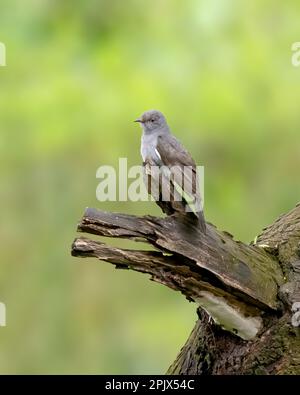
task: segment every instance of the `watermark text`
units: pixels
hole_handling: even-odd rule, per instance
[[[0,66],[6,66],[6,47],[4,43],[0,42]]]
[[[291,47],[291,49],[293,53],[291,58],[291,62],[294,67],[299,67],[300,65],[300,42],[294,42]]]
[[[0,302],[0,328],[2,325],[2,327],[6,326],[6,308],[5,304]]]
[[[128,167],[127,158],[119,158],[119,169],[106,165],[98,168],[96,172],[96,178],[100,180],[96,189],[96,197],[98,201],[109,201],[113,202],[120,201],[131,201],[135,202],[140,201],[144,202],[149,201],[179,202],[184,201],[186,211],[202,211],[203,207],[204,185],[204,166],[198,166],[194,167],[190,166],[155,166],[149,165]]]

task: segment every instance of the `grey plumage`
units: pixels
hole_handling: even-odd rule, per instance
[[[145,182],[149,192],[154,198],[156,202],[167,215],[177,214],[180,215],[186,215],[197,220],[202,230],[205,231],[206,227],[203,213],[196,169],[196,165],[190,154],[182,145],[171,133],[169,127],[163,114],[156,110],[151,110],[143,113],[141,117],[135,121],[141,124],[143,131],[141,143],[141,153],[143,160]]]

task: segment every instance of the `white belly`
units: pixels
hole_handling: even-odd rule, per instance
[[[156,161],[160,161],[161,159],[159,153],[156,148],[157,144],[157,135],[143,135],[141,141],[141,155],[143,159],[143,162],[145,162],[147,157],[148,158],[152,158],[152,160]]]

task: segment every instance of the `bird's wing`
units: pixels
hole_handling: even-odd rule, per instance
[[[200,195],[198,178],[196,165],[190,154],[174,136],[169,134],[167,135],[162,135],[158,137],[156,148],[161,160],[161,164],[169,168],[170,169],[171,177],[177,190],[181,189],[185,199],[188,203],[193,205],[193,211],[197,212],[202,211],[202,208]]]

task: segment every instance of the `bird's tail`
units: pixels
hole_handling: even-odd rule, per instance
[[[193,222],[197,221],[197,224],[199,228],[202,233],[206,233],[206,225],[203,209],[197,201],[197,205],[191,205],[187,203],[185,199],[183,199],[183,202],[185,207],[186,215],[188,215],[193,221]]]
[[[197,220],[199,228],[201,232],[206,233],[206,224],[204,216],[203,209],[201,202],[201,200],[199,196],[198,196],[194,198],[194,202],[192,204],[188,203],[184,198],[185,210],[186,212],[191,215]]]
[[[198,212],[197,211],[198,224],[201,231],[201,232],[206,233],[206,224],[203,211],[202,210]]]

